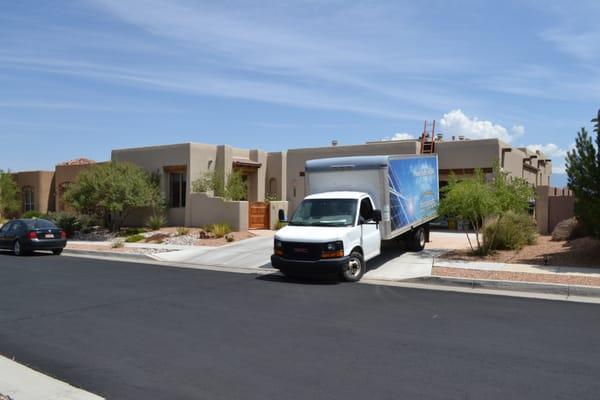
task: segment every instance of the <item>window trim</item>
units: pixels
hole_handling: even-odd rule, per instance
[[[168,170],[169,208],[186,208],[187,181],[187,171],[179,169],[175,170],[171,169],[173,170]],[[178,204],[174,204],[173,199],[173,184],[172,180],[174,175],[179,175],[178,189],[179,195],[179,200]]]
[[[23,211],[26,212],[31,211],[35,211],[35,196],[34,192],[33,187],[29,186],[24,186],[21,191],[22,197],[22,203]]]

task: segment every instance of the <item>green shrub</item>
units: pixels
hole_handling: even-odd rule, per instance
[[[177,227],[176,230],[177,235],[180,236],[184,236],[188,234],[189,233],[189,229],[185,227]]]
[[[79,231],[83,233],[90,233],[93,229],[95,226],[99,225],[97,219],[93,216],[85,214],[82,214],[77,217],[79,224]]]
[[[125,242],[130,243],[134,243],[139,242],[145,239],[145,236],[141,234],[135,234],[128,236],[125,240]]]
[[[164,215],[160,214],[155,214],[148,218],[148,219],[146,223],[149,228],[154,231],[158,230],[166,224],[166,219]]]
[[[122,229],[118,234],[118,236],[125,237],[131,236],[133,235],[137,235],[145,232],[146,231],[142,228],[135,227],[133,228],[129,227],[131,228]]]
[[[222,223],[212,224],[209,229],[208,232],[212,232],[215,236],[217,238],[221,238],[228,234],[232,232],[232,230],[229,224],[224,222]]]
[[[77,216],[74,214],[66,212],[57,212],[55,213],[49,213],[44,216],[41,216],[41,218],[47,219],[55,223],[59,227],[63,229],[68,237],[72,237],[74,233],[80,229],[80,223]]]
[[[22,218],[25,219],[40,218],[43,214],[37,211],[32,210],[25,212],[22,216]]]
[[[536,244],[537,236],[537,231],[535,223],[532,217],[525,213],[517,213],[510,211],[503,214],[501,218],[495,218],[487,222],[484,227],[484,243],[492,250],[520,250],[526,245]]]

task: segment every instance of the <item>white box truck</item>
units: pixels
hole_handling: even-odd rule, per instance
[[[400,239],[406,241],[410,250],[419,251],[423,249],[429,234],[429,222],[437,217],[437,208],[439,201],[439,187],[437,154],[425,155],[399,155],[346,157],[312,160],[306,162],[305,170],[306,196],[288,221],[288,225],[277,232],[274,239],[274,253],[271,257],[272,265],[286,275],[295,275],[303,273],[338,273],[346,281],[358,281],[366,271],[366,262],[380,254],[382,240]],[[285,221],[285,216],[280,213],[280,219]]]

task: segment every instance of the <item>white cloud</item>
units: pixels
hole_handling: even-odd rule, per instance
[[[480,120],[475,117],[472,118],[465,115],[461,109],[456,109],[445,114],[440,121],[443,133],[447,136],[456,136],[463,135],[467,138],[474,139],[497,138],[508,143],[512,141],[516,136],[520,136],[525,132],[525,128],[521,125],[514,126],[510,132],[505,127],[486,120]]]
[[[552,169],[552,173],[555,174],[566,174],[566,169],[565,165],[560,165],[556,166],[553,166]]]
[[[528,145],[526,148],[534,152],[538,150],[547,156],[551,158],[565,157],[568,150],[564,149],[553,143],[549,143],[544,145],[540,144],[536,144]]]
[[[384,140],[408,140],[415,139],[414,135],[407,133],[403,133],[397,133],[389,139],[387,138]]]
[[[516,125],[512,127],[511,132],[516,136],[520,136],[524,134],[525,133],[525,129],[523,125]]]

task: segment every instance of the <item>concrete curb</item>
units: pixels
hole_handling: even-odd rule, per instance
[[[483,280],[481,279],[468,279],[449,277],[433,276],[413,279],[403,281],[425,284],[444,286],[450,286],[473,289],[483,289],[500,290],[518,292],[527,292],[558,295],[569,297],[573,296],[580,297],[595,297],[600,298],[600,287],[582,286],[569,285],[510,281]]]
[[[78,249],[71,249],[65,248],[62,253],[66,255],[79,256],[84,256],[97,257],[118,259],[150,261],[155,261],[150,255],[144,254],[122,253],[118,253],[107,251],[86,250]]]
[[[0,393],[16,400],[103,400],[104,398],[51,377],[16,362],[6,357],[0,356]]]

